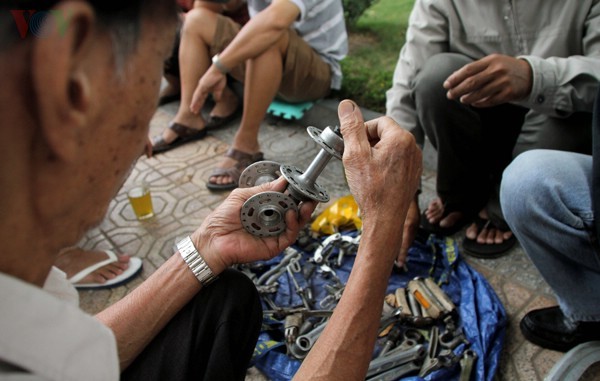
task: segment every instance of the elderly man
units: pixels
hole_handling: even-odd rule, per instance
[[[0,5],[3,30],[0,39],[0,70],[3,84],[0,94],[2,129],[0,172],[3,196],[0,200],[0,233],[3,245],[0,261],[0,376],[14,379],[77,380],[158,379],[178,380],[189,379],[226,380],[243,379],[259,330],[261,313],[255,288],[245,276],[227,268],[233,264],[271,258],[292,242],[314,208],[312,202],[301,205],[299,215],[290,212],[286,217],[287,231],[279,237],[264,239],[251,236],[240,226],[239,213],[244,200],[261,191],[283,191],[286,184],[283,179],[255,188],[237,190],[190,236],[178,243],[178,251],[133,292],[93,318],[76,308],[76,294],[61,272],[52,267],[60,249],[76,243],[87,229],[102,219],[108,204],[125,179],[131,165],[144,149],[150,119],[157,101],[162,65],[172,42],[177,18],[173,1],[161,0],[121,2],[57,0],[45,2],[14,1]],[[344,160],[349,185],[362,210],[364,229],[354,271],[330,323],[298,373],[299,379],[364,379],[374,344],[388,276],[402,241],[403,221],[420,176],[421,156],[413,138],[387,117],[365,123],[355,103],[343,101],[338,109],[346,145]],[[34,33],[14,27],[15,16],[39,20]]]

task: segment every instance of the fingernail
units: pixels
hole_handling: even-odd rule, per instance
[[[341,117],[345,117],[352,114],[354,112],[355,106],[354,108],[354,103],[350,101],[342,101],[339,106],[339,116]]]

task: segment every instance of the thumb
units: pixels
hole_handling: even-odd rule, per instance
[[[367,142],[366,135],[366,131],[362,114],[358,106],[353,101],[347,100],[343,100],[338,107],[338,116],[341,124],[340,128],[345,142],[345,146],[355,147],[363,142]]]

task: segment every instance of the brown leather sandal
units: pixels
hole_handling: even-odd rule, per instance
[[[205,128],[200,130],[188,127],[179,123],[171,122],[168,127],[178,135],[173,142],[167,143],[161,135],[154,136],[152,139],[152,153],[155,154],[161,153],[177,147],[185,143],[196,140],[202,139],[206,136],[207,132]]]
[[[242,172],[250,165],[256,162],[264,160],[263,153],[259,152],[254,154],[250,154],[231,148],[223,155],[230,158],[231,158],[237,162],[233,166],[226,168],[215,168],[209,177],[209,180],[206,185],[209,190],[216,191],[221,191],[234,189],[238,187],[239,179]],[[227,176],[231,177],[233,181],[225,184],[217,184],[209,181],[212,176]]]

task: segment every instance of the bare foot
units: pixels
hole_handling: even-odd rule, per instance
[[[67,279],[69,279],[84,269],[96,263],[106,260],[108,255],[101,251],[88,251],[78,248],[71,248],[62,252],[56,259],[55,266],[67,274]],[[118,255],[118,261],[102,267],[82,279],[78,284],[98,283],[102,284],[109,280],[114,278],[120,274],[129,267],[130,256],[126,255]]]
[[[468,239],[475,240],[480,244],[500,244],[509,239],[512,235],[512,231],[503,231],[493,225],[489,219],[488,211],[482,210],[479,214],[480,218],[488,221],[483,227],[480,232],[476,223],[471,224],[467,229],[465,234]]]
[[[453,226],[463,218],[463,213],[458,211],[451,212],[444,217],[445,208],[444,204],[440,198],[436,198],[432,200],[425,212],[425,216],[430,223],[434,225],[439,223],[439,226],[443,228],[448,228]]]

